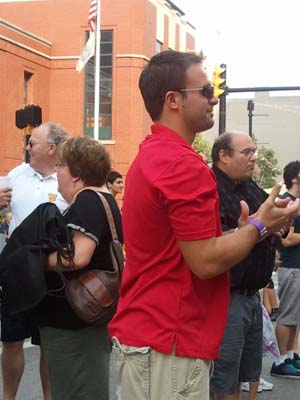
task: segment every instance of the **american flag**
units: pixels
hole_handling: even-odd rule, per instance
[[[88,18],[88,24],[90,28],[91,32],[94,32],[95,30],[97,14],[97,0],[91,0],[91,1]]]
[[[96,25],[97,13],[97,5],[98,1],[96,0],[91,0],[89,12],[88,17],[88,23],[90,30],[90,35],[88,40],[82,52],[76,65],[76,70],[79,72],[83,69],[90,58],[94,56],[95,52],[95,45],[96,41],[95,34]],[[100,4],[100,0],[99,1],[99,6]],[[99,12],[100,14],[100,9]]]

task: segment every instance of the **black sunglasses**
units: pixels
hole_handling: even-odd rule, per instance
[[[200,88],[188,88],[177,90],[180,92],[197,91],[201,94],[206,98],[209,100],[211,100],[214,96],[214,87],[210,84],[208,84]]]

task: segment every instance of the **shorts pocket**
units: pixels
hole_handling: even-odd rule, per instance
[[[188,399],[191,400],[205,400],[209,398],[209,381],[210,361],[199,359],[195,359],[194,364],[188,374],[185,382],[183,386],[178,390],[178,394],[177,399],[180,400]]]
[[[113,391],[117,397],[110,395],[114,399],[130,400],[134,399],[145,400],[150,400],[150,373],[151,351],[151,347],[136,347],[123,345],[117,340],[113,340],[113,345],[111,355],[111,383],[113,387],[112,393]]]

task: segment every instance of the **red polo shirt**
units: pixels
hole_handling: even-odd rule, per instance
[[[184,261],[178,246],[177,242],[203,239],[221,235],[219,204],[214,174],[199,155],[194,151],[188,143],[175,132],[160,125],[153,125],[152,132],[142,143],[138,154],[127,175],[122,212],[126,253],[126,260],[118,310],[109,327],[111,337],[115,336],[124,344],[134,346],[149,346],[162,353],[170,354],[175,347],[175,355],[207,359],[217,358],[226,320],[229,294],[227,272],[215,278],[207,280],[196,278]]]

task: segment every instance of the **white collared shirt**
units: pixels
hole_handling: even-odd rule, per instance
[[[23,163],[10,171],[8,175],[11,181],[12,193],[12,200],[10,204],[12,214],[12,218],[9,229],[9,234],[11,234],[16,227],[39,205],[46,202],[54,202],[62,213],[68,204],[58,192],[57,187],[57,174],[54,173],[47,177],[44,177],[32,168],[29,164]]]

